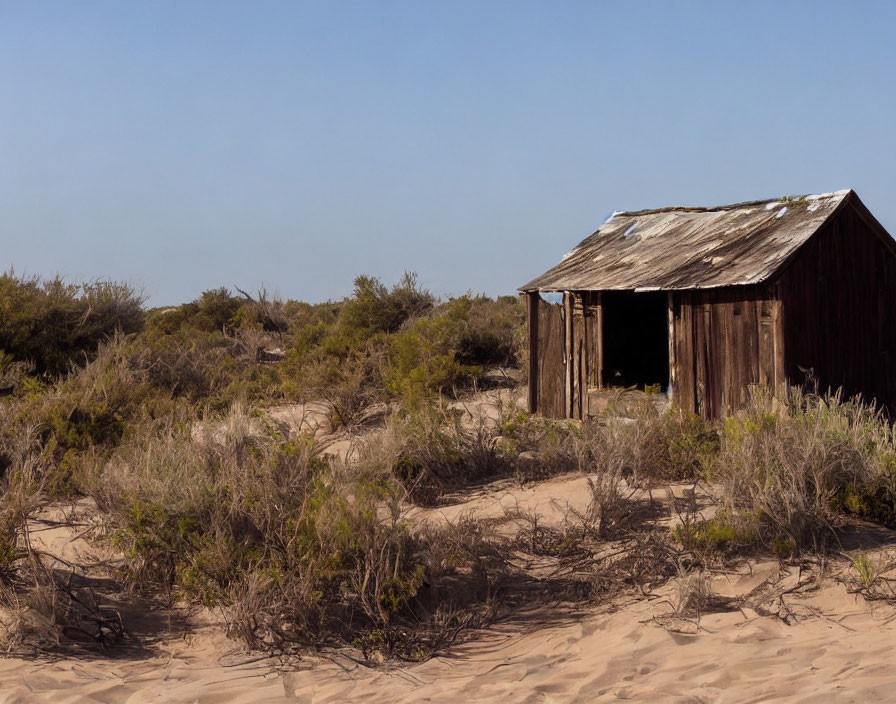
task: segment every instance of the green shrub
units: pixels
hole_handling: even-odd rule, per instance
[[[674,410],[664,416],[663,428],[660,434],[661,450],[656,476],[667,480],[678,481],[690,480],[699,478],[710,479],[712,474],[712,468],[720,448],[720,437],[715,427],[697,414],[683,414]]]
[[[449,300],[407,324],[390,339],[383,378],[388,392],[407,403],[419,403],[422,399],[446,393],[456,397],[459,390],[470,387],[488,366],[517,364],[518,360],[515,338],[516,332],[523,323],[521,304],[512,299],[514,306],[506,298],[500,303],[487,298],[468,295]]]
[[[444,307],[451,316],[459,320],[462,328],[456,344],[455,356],[458,362],[464,365],[483,367],[494,366],[522,366],[527,342],[525,338],[526,325],[525,318],[525,305],[519,296],[503,296],[493,300],[487,297],[468,294],[449,301]]]
[[[482,371],[478,368],[466,366],[458,362],[439,322],[420,318],[412,327],[394,335],[390,342],[383,375],[386,391],[410,405],[415,405],[438,394],[447,393],[456,398],[458,389],[467,386]]]
[[[142,297],[126,284],[103,281],[77,285],[66,283],[59,278],[44,281],[38,278],[21,278],[10,272],[0,276],[0,350],[17,362],[33,365],[35,373],[52,377],[63,375],[74,365],[79,365],[93,358],[101,344],[119,332],[127,334],[139,331],[143,325]]]
[[[419,286],[416,274],[407,272],[390,291],[377,277],[359,276],[354,280],[354,295],[344,302],[339,317],[339,327],[342,332],[350,337],[366,339],[379,332],[390,333],[395,332],[408,320],[424,313],[433,307],[435,300],[432,294]]]
[[[896,529],[896,499],[889,481],[884,482],[878,479],[857,484],[851,483],[838,487],[831,499],[830,507],[836,512],[869,520],[892,529]]]
[[[695,522],[676,526],[673,531],[673,537],[682,544],[685,549],[695,551],[699,553],[734,553],[741,552],[745,549],[752,549],[756,543],[756,535],[751,526],[742,521],[734,522],[723,511],[711,519],[699,520]]]
[[[487,366],[515,364],[519,362],[524,312],[521,301],[507,296],[497,301],[481,296],[466,295],[440,303],[418,286],[415,274],[408,274],[391,289],[372,277],[357,277],[354,294],[339,304],[327,303],[314,306],[290,303],[283,309],[290,321],[289,352],[279,371],[283,389],[306,400],[349,396],[358,410],[347,415],[354,416],[364,413],[362,407],[390,397],[412,408],[443,394],[454,396],[473,387]],[[342,411],[334,413],[339,423],[344,422]],[[366,391],[357,393],[361,381]]]

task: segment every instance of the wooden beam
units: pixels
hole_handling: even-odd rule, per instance
[[[528,292],[527,297],[527,313],[529,338],[528,369],[528,411],[535,414],[538,410],[538,390],[539,348],[538,344],[539,332],[538,328],[539,306],[540,297],[538,292]]]
[[[596,292],[596,307],[595,314],[594,333],[596,337],[596,359],[593,361],[596,368],[596,374],[597,388],[603,389],[603,323],[602,300],[602,292]]]
[[[787,382],[785,371],[785,357],[782,301],[780,299],[773,301],[772,307],[774,331],[774,386],[776,391]]]
[[[566,401],[566,418],[574,418],[575,397],[574,394],[574,378],[573,374],[574,360],[573,319],[573,293],[566,291],[563,298],[565,319],[565,379]]]
[[[577,419],[583,419],[585,407],[584,401],[587,394],[586,361],[585,350],[586,346],[585,313],[584,298],[582,293],[573,293],[573,362],[573,384],[574,394],[573,417]]]
[[[668,397],[671,401],[674,399],[676,378],[676,338],[674,308],[674,293],[670,291],[667,295],[668,305],[668,320],[669,374]]]

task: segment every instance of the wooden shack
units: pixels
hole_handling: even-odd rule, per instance
[[[529,350],[529,409],[551,417],[582,418],[595,412],[595,398],[612,388],[640,388],[667,394],[682,409],[714,419],[725,415],[744,401],[747,386],[816,383],[821,390],[838,390],[874,400],[892,412],[896,407],[896,243],[851,189],[839,192],[713,207],[676,207],[616,213],[564,257],[561,262],[520,289],[528,299]],[[548,292],[562,301],[550,303]]]

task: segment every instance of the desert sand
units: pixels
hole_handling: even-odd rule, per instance
[[[699,635],[681,635],[647,621],[658,606],[646,602],[621,606],[615,613],[585,614],[554,622],[510,623],[495,627],[450,655],[416,665],[378,669],[366,668],[339,654],[309,658],[283,669],[276,659],[258,659],[235,652],[232,643],[209,630],[161,642],[154,656],[144,659],[63,659],[53,662],[8,659],[0,663],[0,696],[7,702],[373,702],[491,702],[599,702],[632,701],[702,702],[843,702],[890,701],[892,697],[892,654],[896,639],[891,609],[873,609],[834,583],[812,594],[784,600],[800,616],[791,626],[775,616],[761,616],[748,609],[703,616]],[[778,568],[769,565],[724,585],[726,589],[746,589]]]
[[[329,652],[292,660],[247,653],[225,637],[213,614],[171,611],[154,614],[155,632],[141,646],[110,654],[51,658],[11,657],[0,660],[0,700],[7,702],[419,702],[494,701],[553,702],[669,701],[674,702],[836,702],[888,701],[892,695],[891,663],[896,646],[896,608],[852,594],[838,576],[848,576],[849,564],[844,558],[828,566],[825,574],[771,562],[747,563],[734,573],[713,575],[711,592],[727,605],[700,616],[699,625],[664,621],[675,599],[675,583],[664,586],[649,599],[630,598],[592,610],[548,608],[520,613],[481,632],[448,654],[420,664],[394,664],[376,668],[359,664],[349,653]],[[555,479],[535,487],[487,492],[453,511],[496,512],[498,506],[512,504],[547,510],[564,500],[580,501],[582,477]],[[65,548],[65,528],[56,528],[49,537],[67,559],[83,557],[73,533]],[[888,534],[876,529],[874,540],[887,543]]]

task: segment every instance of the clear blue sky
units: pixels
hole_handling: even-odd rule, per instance
[[[0,1],[0,264],[26,273],[123,279],[142,285],[156,306],[188,300],[207,288],[223,285],[254,289],[263,284],[287,297],[317,300],[343,297],[359,272],[393,281],[407,268],[436,293],[508,293],[551,265],[614,210],[681,204],[701,205],[853,187],[891,233],[896,235],[896,2],[876,2],[440,2],[140,2]]]

